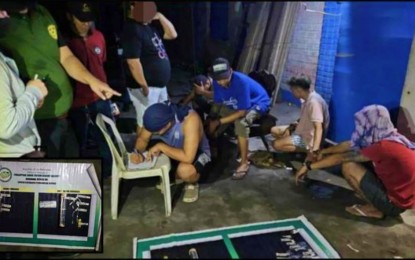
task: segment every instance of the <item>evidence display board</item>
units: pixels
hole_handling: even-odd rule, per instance
[[[0,245],[21,245],[45,247],[93,250],[98,250],[101,234],[102,202],[101,189],[93,163],[72,163],[9,161],[0,161]]]

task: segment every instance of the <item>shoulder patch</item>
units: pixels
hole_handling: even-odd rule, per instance
[[[98,46],[97,45],[94,49],[95,54],[100,55],[102,52],[101,48]]]
[[[49,34],[51,37],[52,38],[55,40],[57,40],[58,39],[56,26],[52,24],[48,26],[47,29],[49,33]]]

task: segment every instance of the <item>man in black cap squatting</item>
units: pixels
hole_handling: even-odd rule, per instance
[[[214,104],[211,110],[211,114],[214,114],[216,119],[211,121],[209,125],[209,134],[217,136],[218,133],[222,133],[232,122],[235,127],[235,134],[237,137],[241,158],[240,165],[233,174],[232,179],[236,180],[244,178],[249,169],[248,154],[248,149],[249,127],[254,120],[266,114],[270,108],[270,98],[264,88],[257,82],[248,76],[240,72],[233,71],[228,61],[223,58],[217,58],[213,63],[210,69],[211,76],[213,79],[213,96]]]

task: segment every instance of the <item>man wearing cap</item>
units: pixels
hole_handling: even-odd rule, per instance
[[[200,74],[191,79],[190,84],[194,85],[191,91],[180,103],[184,105],[188,105],[192,101],[192,106],[195,111],[199,114],[200,118],[201,118],[203,122],[205,118],[205,114],[208,115],[210,111],[211,107],[211,101],[213,97],[212,84],[212,78],[208,77],[204,75]]]
[[[200,118],[197,113],[184,106],[179,106],[167,102],[163,103],[157,103],[148,107],[144,114],[143,119],[144,127],[137,139],[135,148],[137,152],[131,158],[133,162],[139,163],[146,159],[142,154],[147,148],[151,139],[157,139],[162,141],[149,148],[147,160],[162,153],[163,153],[172,160],[172,170],[176,175],[176,179],[181,179],[186,183],[183,201],[189,203],[196,201],[198,197],[199,186],[198,181],[201,175],[205,174],[207,164],[211,161],[211,157],[209,143],[204,133],[203,126]]]
[[[209,122],[209,135],[216,135],[222,132],[228,127],[230,123],[234,124],[240,152],[241,156],[241,162],[231,178],[236,180],[244,178],[249,169],[248,154],[248,149],[249,127],[255,119],[259,118],[267,113],[270,108],[270,98],[264,88],[257,82],[241,72],[233,71],[228,61],[223,58],[217,58],[213,63],[210,69],[210,72],[213,79],[213,94],[214,104],[211,111],[211,116],[216,119]]]
[[[138,135],[143,124],[143,113],[148,106],[155,103],[168,100],[168,95],[166,85],[170,79],[171,69],[171,65],[162,40],[172,40],[177,37],[177,33],[173,25],[164,15],[157,11],[157,8],[154,2],[143,2],[133,1],[128,3],[128,17],[124,25],[123,31],[120,40],[123,50],[123,56],[128,66],[127,73],[127,82],[132,101],[135,107],[137,116],[137,133]]]
[[[0,1],[0,8],[8,12],[11,26],[7,34],[0,38],[0,47],[14,59],[24,82],[37,78],[42,79],[48,89],[48,97],[41,108],[36,111],[35,116],[36,124],[43,142],[46,146],[48,157],[62,157],[67,155],[64,150],[65,144],[64,139],[72,132],[68,124],[67,113],[72,104],[72,87],[66,72],[73,78],[88,85],[101,99],[110,99],[114,94],[119,95],[104,82],[93,76],[72,53],[61,37],[55,21],[45,8],[34,1]]]
[[[36,110],[42,105],[44,99],[47,95],[48,91],[44,83],[38,79],[30,81],[25,85],[19,77],[19,72],[14,61],[2,54],[0,49],[0,97],[1,95],[0,104],[0,157],[36,157],[36,153],[35,146],[40,145],[40,138],[33,118]],[[10,28],[8,18],[8,13],[0,9],[0,37],[8,32]]]
[[[70,27],[70,31],[63,35],[68,46],[73,53],[92,74],[103,82],[108,82],[104,68],[104,63],[106,60],[106,45],[104,37],[101,32],[94,28],[94,16],[92,7],[90,2],[78,1],[72,1],[67,3],[67,17]],[[111,111],[111,104],[110,100],[101,100],[91,89],[88,85],[76,80],[74,90],[74,98],[71,109],[69,112],[69,118],[74,129],[78,141],[80,157],[88,157],[87,148],[87,140],[89,135],[96,143],[100,154],[103,159],[103,178],[111,176],[111,167],[112,157],[108,146],[101,132],[94,123],[98,113],[101,113],[110,118],[113,118]]]

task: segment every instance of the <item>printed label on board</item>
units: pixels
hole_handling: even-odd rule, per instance
[[[40,201],[39,206],[41,208],[56,208],[57,206],[57,205],[56,201]]]

